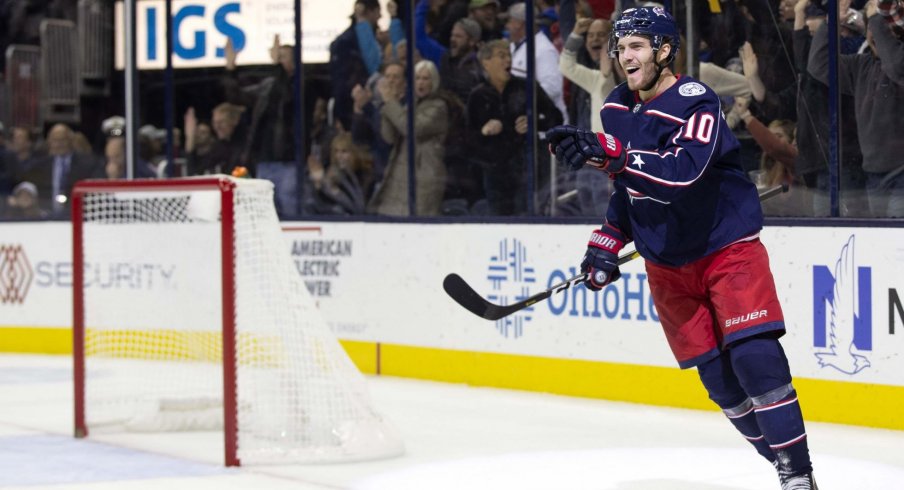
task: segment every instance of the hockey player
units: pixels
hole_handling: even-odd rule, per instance
[[[581,267],[588,275],[585,285],[596,292],[621,276],[617,264],[618,251],[632,239],[645,262],[651,293],[669,345],[681,369],[696,367],[707,392],[741,434],[777,469],[782,490],[815,490],[804,424],[785,353],[777,339],[784,334],[785,326],[765,248],[758,238],[764,220],[756,189],[743,172],[738,155],[739,142],[726,126],[717,93],[697,80],[674,74],[668,66],[679,51],[679,34],[673,18],[662,8],[627,9],[615,23],[609,44],[609,56],[617,58],[628,79],[609,95],[600,111],[603,125],[610,133],[596,133],[571,126],[558,126],[547,132],[550,148],[559,160],[574,169],[589,165],[607,173],[615,181],[604,225],[592,233]]]

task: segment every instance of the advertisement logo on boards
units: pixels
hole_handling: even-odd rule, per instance
[[[23,303],[34,277],[34,273],[22,246],[18,245],[12,245],[0,244],[0,303]]]
[[[533,266],[529,265],[526,248],[521,241],[514,239],[505,239],[499,242],[497,250],[490,258],[487,270],[487,279],[491,288],[489,293],[486,297],[489,301],[499,304],[505,305],[520,301],[530,296],[530,289],[536,282],[536,272]],[[508,338],[517,338],[523,336],[524,323],[531,320],[534,307],[532,306],[496,321],[495,327],[501,336]]]
[[[834,266],[814,265],[813,270],[814,354],[821,368],[832,368],[849,375],[853,375],[872,365],[867,355],[872,352],[872,339],[871,268],[858,266],[855,253],[855,236],[851,235],[841,248]]]

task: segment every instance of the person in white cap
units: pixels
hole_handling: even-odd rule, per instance
[[[26,181],[20,183],[14,188],[12,193],[7,200],[7,207],[3,215],[3,219],[42,219],[47,217],[48,213],[39,206],[38,195],[38,190],[35,184]]]

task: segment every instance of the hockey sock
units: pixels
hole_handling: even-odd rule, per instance
[[[811,465],[803,420],[796,392],[789,383],[785,386],[761,396],[752,398],[758,425],[762,428],[769,446],[775,453],[780,475],[785,476],[796,475],[813,472]]]
[[[780,475],[787,476],[812,472],[804,424],[796,393],[791,383],[791,376],[786,357],[777,339],[758,337],[744,340],[732,346],[729,350],[732,367],[741,385],[750,397],[758,426],[762,431],[766,441],[776,456]]]
[[[763,435],[758,425],[752,402],[741,386],[731,367],[730,359],[726,351],[719,356],[697,367],[702,383],[709,393],[709,398],[722,408],[723,412],[743,437],[751,443],[759,454],[772,463],[776,460],[775,455]]]
[[[759,426],[757,416],[752,402],[748,397],[743,403],[735,407],[727,408],[723,408],[723,412],[744,438],[748,440],[754,447],[758,453],[772,463],[776,462],[776,455],[765,438]]]

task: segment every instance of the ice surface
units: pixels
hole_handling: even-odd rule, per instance
[[[0,488],[73,490],[139,489],[168,490],[258,489],[333,490],[542,490],[766,490],[779,488],[773,469],[746,444],[719,412],[693,411],[384,377],[367,378],[375,406],[401,430],[408,450],[403,457],[371,462],[324,465],[250,466],[234,469],[222,468],[223,444],[220,433],[131,434],[125,433],[95,434],[85,440],[73,440],[71,366],[69,357],[0,355]],[[904,489],[904,432],[810,422],[806,426],[820,490]]]

